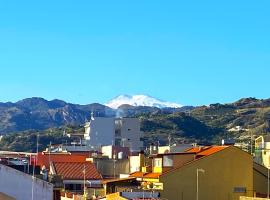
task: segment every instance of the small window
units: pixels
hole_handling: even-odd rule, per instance
[[[155,158],[154,161],[154,167],[162,167],[162,158]]]
[[[164,156],[163,159],[163,166],[166,167],[172,167],[173,165],[173,159],[172,155],[166,155],[168,156]]]
[[[234,193],[246,193],[246,188],[244,187],[234,187]]]

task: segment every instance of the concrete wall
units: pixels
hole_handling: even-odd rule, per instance
[[[97,169],[102,175],[104,177],[114,177],[115,175],[116,179],[121,174],[129,174],[130,172],[130,164],[129,159],[118,160],[104,159],[95,159],[95,161],[94,162]]]
[[[88,145],[89,143],[92,147],[93,146],[112,145],[114,143],[115,137],[114,139],[115,133],[115,128],[114,130],[115,124],[115,119],[113,118],[95,117],[95,119],[90,121],[90,123],[87,123],[85,127],[85,136],[89,135]]]
[[[143,146],[143,142],[139,140],[141,139],[143,133],[140,130],[140,124],[139,119],[133,118],[121,118],[117,119],[113,118],[95,117],[95,119],[90,121],[86,123],[85,128],[85,132],[84,137],[90,145],[95,147],[100,146],[115,145],[115,140],[118,146],[130,147],[131,151],[140,151]]]
[[[140,156],[130,156],[129,161],[130,159],[130,173],[133,173],[141,170],[141,160]]]
[[[195,161],[171,172],[166,173],[160,177],[160,182],[164,183],[164,189],[161,193],[161,197],[166,198],[169,200],[196,200],[196,187],[197,185],[196,172],[198,168],[204,169],[206,173],[199,173],[199,199],[204,200],[239,200],[239,196],[253,196],[253,165],[251,156],[247,153],[235,147],[229,147],[221,151]],[[233,189],[237,187],[242,187],[246,188],[247,193],[235,193]]]
[[[143,142],[139,140],[141,139],[143,133],[140,130],[140,123],[139,119],[135,118],[119,118],[121,119],[116,119],[115,123],[116,125],[116,129],[120,130],[121,137],[123,145],[127,147],[130,147],[131,151],[140,151],[143,146]]]
[[[10,196],[16,199],[17,200],[31,200],[32,198],[32,185],[33,187],[33,194],[34,200],[53,200],[53,185],[49,183],[42,180],[36,178],[32,179],[32,176],[26,174],[9,167],[2,165],[0,165],[0,192],[1,192]]]

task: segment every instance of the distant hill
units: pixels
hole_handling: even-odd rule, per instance
[[[8,102],[6,103],[0,103],[0,134],[6,134],[12,132],[22,131],[29,130],[44,130],[49,128],[62,126],[69,125],[80,125],[90,118],[91,111],[95,116],[104,117],[133,117],[140,114],[158,112],[163,112],[162,108],[149,107],[145,106],[140,106],[136,107],[132,106],[127,106],[123,105],[118,109],[113,109],[107,106],[97,103],[90,104],[86,105],[82,105],[67,103],[61,100],[56,99],[51,101],[46,100],[42,98],[33,97],[33,98],[24,99],[15,103]],[[171,113],[180,111],[182,110],[191,109],[194,107],[185,107],[181,108],[164,108],[164,112]]]
[[[3,137],[0,143],[0,148],[12,150],[30,150],[34,148],[35,142],[30,139],[39,131],[41,135],[43,148],[51,141],[56,143],[68,141],[62,134],[64,129],[74,132],[84,132],[82,125],[92,111],[98,116],[121,116],[138,117],[141,122],[141,129],[145,133],[143,139],[146,145],[153,143],[168,144],[170,138],[172,143],[181,143],[190,142],[219,144],[222,139],[232,139],[249,142],[252,135],[270,134],[270,99],[243,98],[233,103],[227,104],[212,104],[208,106],[172,108],[163,108],[123,105],[116,109],[112,109],[100,104],[79,105],[71,104],[58,100],[48,101],[38,98],[33,98],[13,103],[0,103],[0,130],[4,133],[23,131]]]

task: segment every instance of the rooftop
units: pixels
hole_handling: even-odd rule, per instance
[[[85,172],[85,179],[88,180],[97,180],[102,179],[102,177],[100,173],[97,170],[94,164],[90,162],[54,162],[53,165],[54,170],[57,175],[61,175],[62,176],[64,180],[83,180],[84,178],[84,170]]]
[[[162,173],[151,173],[153,172],[148,173],[138,172],[133,172],[135,173],[131,173],[130,176],[130,177],[143,178],[158,179],[161,174]]]
[[[83,163],[87,160],[85,159],[89,156],[84,155],[80,155],[64,154],[50,154],[38,153],[37,164],[38,165],[42,167],[44,165],[47,167],[45,168],[49,168],[49,162],[65,162],[63,163],[70,162],[79,162]]]
[[[215,153],[224,149],[228,147],[229,146],[208,146],[206,147],[194,147],[190,149],[189,149],[185,152],[192,153],[196,153],[197,156],[207,156]]]

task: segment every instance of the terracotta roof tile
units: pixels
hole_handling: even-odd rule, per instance
[[[185,152],[194,153],[198,153],[207,149],[211,147],[193,147],[189,149]]]
[[[143,177],[145,173],[141,172],[138,171],[138,172],[131,173],[130,176],[130,177],[134,177],[139,178]]]
[[[196,154],[199,156],[208,156],[215,153],[220,151],[228,147],[226,146],[213,146],[205,150],[198,153]]]
[[[41,167],[44,165],[47,167],[45,168],[49,168],[49,161],[52,162],[80,162],[84,163],[86,160],[87,156],[85,155],[80,155],[62,154],[48,154],[38,153],[37,164],[38,165]]]
[[[88,180],[95,180],[102,179],[102,177],[98,171],[97,170],[93,163],[89,162],[83,162],[85,163],[79,162],[55,162],[54,161],[53,166],[57,175],[61,175],[62,176],[64,180],[83,180],[84,178],[84,174],[83,172],[85,168],[85,179]]]
[[[135,172],[131,174],[130,173],[130,177],[143,178],[156,178],[154,179],[160,178],[158,177],[162,174],[160,173],[147,173],[139,172]]]
[[[162,173],[147,173],[149,174],[145,174],[144,177],[145,178],[151,178],[158,179],[161,174]]]
[[[226,148],[228,147],[226,146],[209,146],[205,147],[194,147],[190,149],[189,148],[186,152],[192,153],[190,152],[196,153],[197,156],[207,156],[217,152]]]

